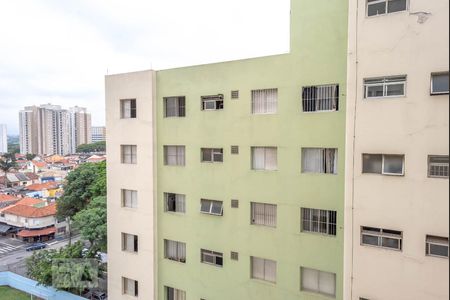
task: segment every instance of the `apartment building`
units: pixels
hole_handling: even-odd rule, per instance
[[[345,132],[347,47],[347,3],[343,1],[291,1],[291,53],[260,58],[153,72],[149,71],[106,76],[106,89],[108,172],[108,207],[109,299],[212,299],[216,300],[243,299],[267,300],[322,299],[343,299]]]
[[[5,124],[0,124],[0,154],[9,152],[8,151],[8,147],[7,134],[7,125]]]
[[[91,142],[91,116],[87,112],[85,108],[74,107],[67,110],[58,105],[44,104],[46,105],[24,107],[19,113],[20,150],[22,154],[33,153],[31,154],[48,155],[56,154],[63,155],[75,152],[77,145]]]
[[[448,238],[449,232],[449,53],[449,0],[374,0],[364,1],[350,0],[349,35],[346,177],[346,220],[345,299],[443,300],[449,298]]]
[[[88,113],[86,108],[76,106],[69,109],[69,145],[70,153],[76,153],[76,149],[79,145],[86,144],[90,144],[92,141],[92,134],[91,127],[92,129],[91,118],[91,114]]]
[[[91,139],[93,143],[98,142],[106,141],[106,127],[104,126],[95,126],[93,127],[92,128],[92,132]]]

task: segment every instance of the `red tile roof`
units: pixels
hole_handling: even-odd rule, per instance
[[[32,161],[35,166],[39,168],[44,168],[46,167],[46,163],[44,162],[36,161]]]
[[[43,236],[51,234],[56,232],[56,229],[53,225],[52,227],[36,230],[21,230],[18,234],[19,237],[30,237]]]
[[[12,201],[17,200],[18,200],[18,198],[14,196],[5,194],[0,194],[0,202]]]
[[[53,189],[57,188],[58,185],[54,182],[48,182],[44,183],[38,183],[27,186],[26,187],[27,190],[34,191],[40,191],[44,190]]]
[[[16,204],[17,205],[22,205],[33,206],[40,203],[44,202],[43,200],[35,198],[26,197],[24,198],[19,200]]]
[[[50,205],[43,207],[40,208],[26,205],[15,205],[4,210],[3,213],[8,214],[25,217],[28,218],[38,218],[56,215],[56,204],[50,204]]]

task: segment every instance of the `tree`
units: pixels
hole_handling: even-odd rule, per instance
[[[13,169],[17,167],[17,166],[15,158],[15,155],[11,153],[7,153],[0,157],[0,170],[2,170],[5,175],[6,176],[12,168]]]
[[[76,151],[78,152],[76,153],[88,153],[105,152],[106,150],[106,142],[104,141],[99,141],[101,142],[97,142],[89,144],[83,144],[78,146]]]
[[[74,217],[74,224],[80,231],[82,238],[88,240],[91,246],[90,247],[89,252],[94,254],[98,251],[106,251],[107,241],[107,202],[105,196],[100,196],[93,199],[85,209],[77,213]]]
[[[29,161],[33,160],[36,156],[36,154],[26,154],[26,159]]]

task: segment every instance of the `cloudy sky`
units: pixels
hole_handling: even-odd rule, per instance
[[[93,125],[104,125],[104,75],[144,69],[161,69],[283,53],[289,51],[289,0],[87,0],[16,0],[12,1],[0,0],[0,123],[6,123],[10,134],[18,134],[18,112],[23,106],[50,103],[68,107],[77,105],[87,107],[93,115]]]

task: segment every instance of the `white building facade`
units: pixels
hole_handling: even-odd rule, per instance
[[[8,151],[7,133],[7,125],[5,124],[0,124],[0,154],[9,152]]]

